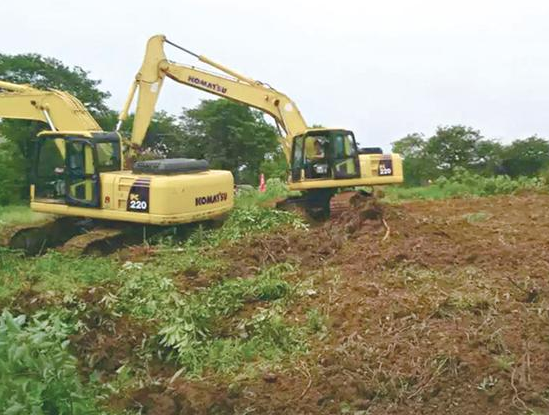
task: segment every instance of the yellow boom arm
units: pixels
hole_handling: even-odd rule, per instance
[[[52,131],[60,130],[65,131],[99,131],[102,129],[84,106],[78,99],[68,93],[52,89],[45,91],[39,90],[27,85],[21,85],[0,81],[0,118],[6,118],[32,120],[40,121],[48,123]]]
[[[272,116],[280,128],[284,131],[286,136],[281,138],[281,143],[288,159],[290,154],[293,137],[307,129],[307,125],[295,103],[284,94],[260,82],[244,76],[217,63],[204,56],[195,54],[170,42],[162,35],[153,36],[148,42],[145,57],[141,68],[136,77],[125,105],[119,117],[119,123],[126,119],[137,90],[138,98],[131,140],[134,145],[141,146],[154,112],[158,96],[166,76],[178,82],[258,109]],[[194,56],[204,63],[224,73],[225,75],[212,73],[198,68],[168,61],[164,51],[164,43],[168,43]]]

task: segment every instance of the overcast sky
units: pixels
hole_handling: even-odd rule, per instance
[[[141,63],[146,41],[152,34],[164,33],[171,40],[251,77],[264,81],[290,96],[300,108],[307,122],[352,129],[362,145],[380,145],[388,150],[391,142],[413,132],[432,134],[438,125],[463,124],[477,128],[487,137],[507,141],[536,134],[549,138],[549,0],[381,0],[373,1],[329,0],[304,1],[292,0],[263,1],[259,0],[131,1],[19,0],[3,2],[0,12],[0,53],[34,52],[58,58],[68,65],[78,65],[91,72],[91,77],[102,80],[102,88],[113,94],[109,103],[116,111],[121,108],[131,82]],[[162,92],[157,108],[179,115],[182,107],[191,107],[212,96],[168,81]],[[172,48],[167,48],[168,57],[177,62],[194,63],[190,57]]]

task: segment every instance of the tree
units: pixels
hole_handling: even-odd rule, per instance
[[[266,122],[261,112],[252,109],[248,106],[223,99],[202,101],[198,107],[193,109],[185,109],[180,119],[184,140],[181,144],[181,150],[187,157],[204,158],[208,160],[213,168],[231,170],[238,181],[258,175],[260,164],[278,150],[277,130]]]
[[[438,128],[435,135],[426,140],[422,134],[411,134],[393,143],[393,151],[402,155],[404,159],[404,165],[405,183],[409,185],[419,185],[430,179],[435,179],[442,175],[451,175],[457,167],[483,175],[492,175],[502,173],[502,161],[504,146],[493,140],[483,139],[479,131],[460,125]]]
[[[392,152],[400,154],[403,158],[403,166],[404,170],[405,184],[411,186],[417,186],[427,181],[434,173],[433,164],[429,162],[425,150],[427,143],[422,134],[414,133],[406,136],[392,143]]]
[[[470,127],[459,125],[454,126],[438,127],[435,135],[428,140],[425,150],[427,156],[441,174],[450,174],[457,167],[469,169],[479,163],[479,159],[477,149],[477,144],[482,138],[480,132]]]
[[[37,88],[42,89],[54,88],[67,92],[77,97],[96,118],[108,109],[104,101],[110,97],[110,93],[99,90],[100,81],[89,78],[89,72],[77,66],[70,68],[57,59],[42,56],[38,54],[28,54],[10,55],[0,54],[0,79],[15,83],[30,84]]]
[[[89,78],[89,73],[79,67],[70,68],[56,59],[43,57],[37,54],[6,55],[0,53],[0,79],[16,83],[30,84],[40,89],[54,88],[68,92],[80,99],[92,114],[101,123],[103,117],[110,116],[105,100],[111,95],[99,89],[100,81]],[[14,189],[14,196],[21,192],[28,193],[27,189],[29,182],[30,164],[32,156],[32,140],[40,131],[49,128],[41,122],[18,120],[3,120],[0,124],[0,135],[11,144],[8,149],[15,152],[13,158],[19,162],[0,166],[0,175],[10,176],[15,173],[24,177],[21,188]],[[4,151],[9,147],[5,144]]]
[[[476,149],[478,158],[478,162],[475,167],[476,173],[486,176],[491,176],[503,173],[502,162],[504,147],[503,145],[493,140],[481,140],[477,142]]]
[[[287,162],[286,157],[281,147],[279,147],[274,153],[267,155],[265,160],[261,163],[260,168],[260,173],[263,173],[267,179],[272,178],[277,178],[284,181],[287,179],[288,166]]]
[[[159,111],[154,113],[142,144],[141,148],[148,149],[167,157],[184,157],[182,146],[185,139],[183,132],[178,123],[177,117],[171,115],[164,111]],[[130,138],[135,115],[131,113],[122,124],[121,131],[124,137]],[[106,131],[113,131],[118,121],[118,113],[109,110],[109,114],[104,123]]]
[[[533,176],[538,174],[543,170],[549,168],[549,141],[535,136],[522,140],[515,140],[503,150],[503,159],[502,164],[504,173],[514,177],[522,175],[529,176]]]
[[[21,174],[21,170],[25,165],[25,161],[18,151],[15,144],[0,137],[0,206],[10,204],[17,203],[24,199],[28,193],[26,186],[26,180],[25,176]]]

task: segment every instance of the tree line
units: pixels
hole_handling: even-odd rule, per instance
[[[502,144],[496,140],[484,138],[479,131],[467,126],[456,125],[438,127],[435,134],[430,137],[415,133],[393,142],[393,151],[401,154],[404,158],[405,181],[407,185],[414,186],[425,184],[441,176],[450,177],[457,168],[485,176],[506,175],[513,178],[521,176],[538,176],[549,170],[549,140],[535,136],[515,140],[508,144]]]
[[[256,184],[260,173],[270,177],[285,178],[287,164],[278,142],[276,129],[265,121],[262,113],[247,106],[222,99],[204,100],[195,108],[182,108],[180,114],[172,115],[162,111],[156,113],[149,128],[144,144],[147,149],[140,157],[183,157],[208,159],[212,168],[230,170],[238,182]],[[480,132],[470,127],[457,125],[440,127],[432,137],[414,133],[394,142],[392,150],[403,155],[406,185],[412,186],[425,184],[441,176],[450,176],[456,167],[487,176],[506,174],[512,177],[537,175],[549,169],[549,141],[535,136],[517,140],[507,145],[483,137]],[[70,67],[55,59],[33,54],[7,55],[0,53],[0,79],[21,84],[30,84],[41,89],[53,88],[68,92],[80,99],[105,131],[113,131],[119,113],[107,105],[110,93],[101,89],[101,82],[91,78],[89,72],[79,67]],[[37,133],[48,128],[44,123],[5,119],[0,122],[0,205],[14,203],[28,198],[34,142]],[[129,135],[133,118],[129,118],[121,128]]]

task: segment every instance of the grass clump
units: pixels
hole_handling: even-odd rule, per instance
[[[307,225],[301,217],[292,212],[277,210],[253,204],[237,207],[230,213],[228,218],[221,228],[210,230],[204,230],[200,228],[191,235],[187,242],[187,245],[196,246],[205,245],[216,246],[225,241],[232,242],[249,235],[268,232],[281,227],[287,226],[297,229],[307,229]]]
[[[19,252],[0,247],[0,303],[7,301],[14,294],[24,288],[39,292],[47,291],[56,294],[70,294],[85,286],[100,284],[113,279],[117,275],[115,261],[109,258],[79,257],[51,251],[42,256],[36,257],[25,257]]]
[[[47,319],[27,321],[24,315],[15,317],[5,310],[0,317],[0,413],[8,415],[45,414],[58,415],[71,414],[97,414],[101,413],[95,406],[93,399],[85,393],[77,371],[77,360],[67,351],[69,328],[59,320],[51,317]]]
[[[488,177],[481,176],[467,171],[463,169],[456,169],[454,175],[448,178],[442,176],[436,180],[431,185],[427,186],[409,188],[396,186],[390,186],[384,189],[385,195],[385,200],[392,202],[403,200],[418,199],[423,200],[431,200],[460,197],[479,197],[515,193],[522,190],[539,190],[546,186],[545,182],[539,178],[520,177],[513,179],[504,175],[500,176]]]

